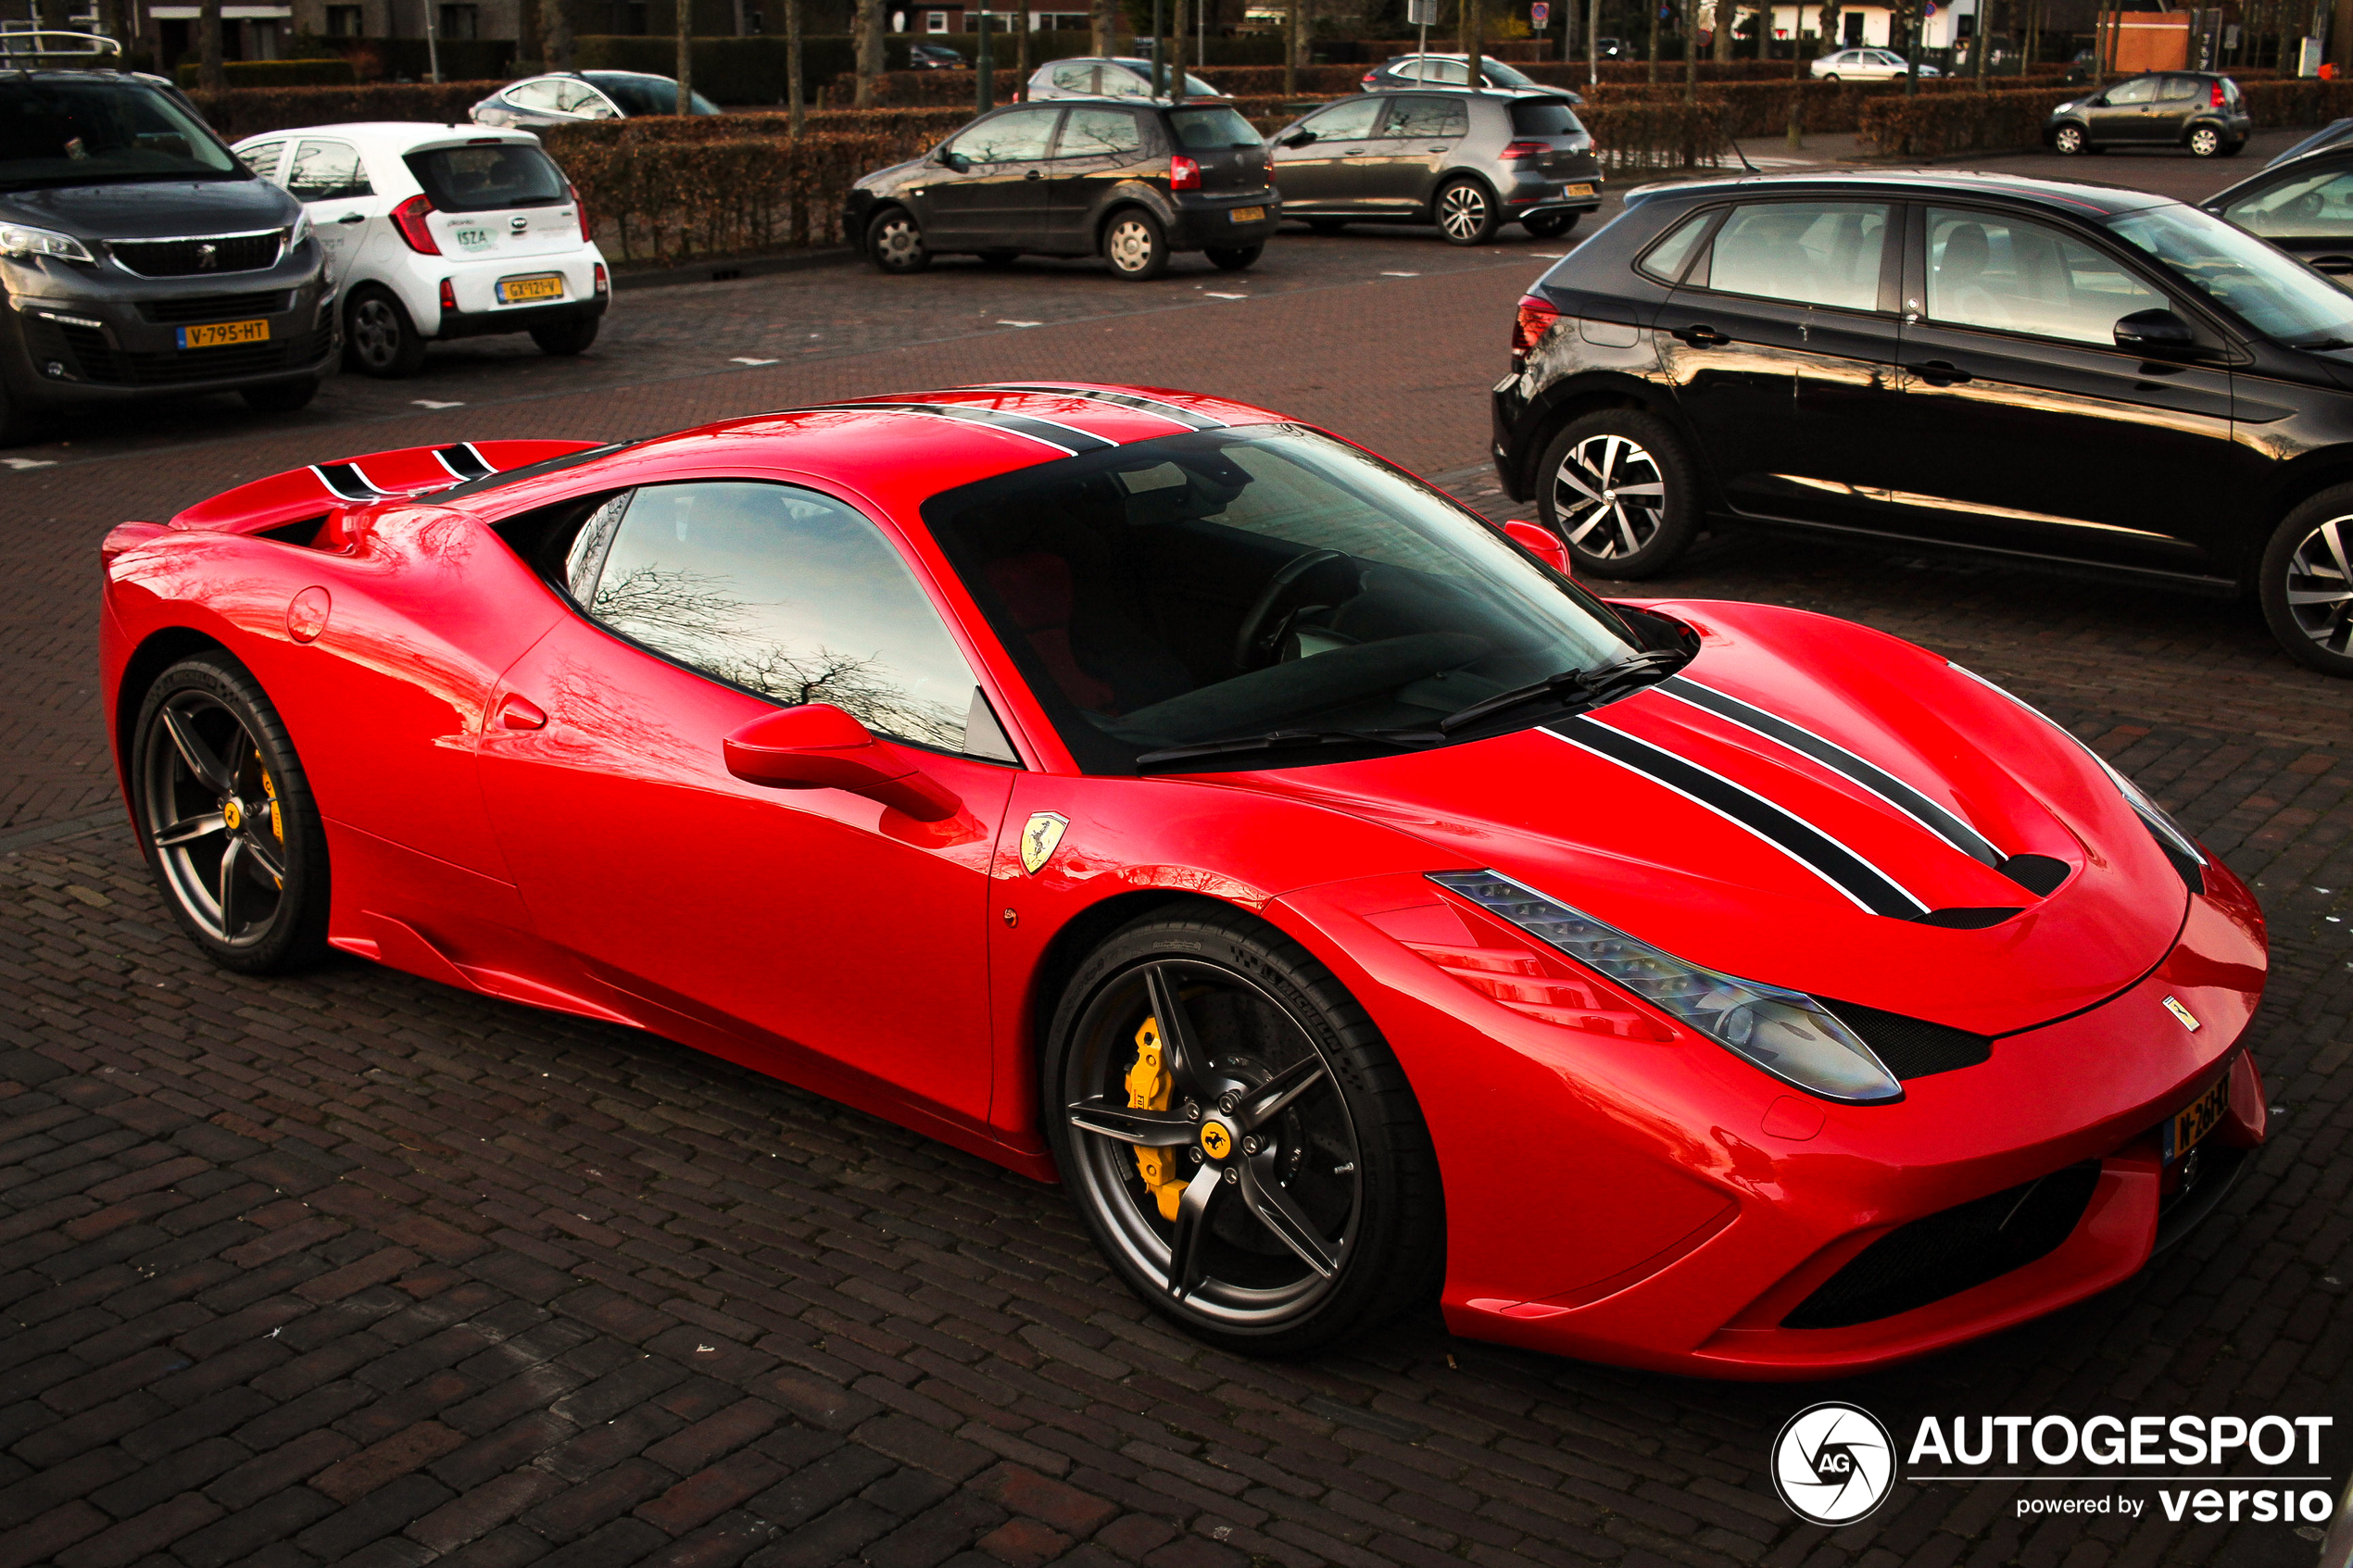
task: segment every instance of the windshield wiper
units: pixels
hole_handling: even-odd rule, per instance
[[[1438,729],[1447,734],[1501,711],[1541,701],[1599,700],[1616,688],[1664,666],[1681,662],[1687,656],[1680,650],[1653,649],[1602,666],[1562,672],[1469,705],[1440,721]]]
[[[1397,749],[1414,749],[1441,742],[1446,736],[1436,731],[1320,729],[1291,729],[1268,732],[1260,734],[1174,746],[1145,753],[1134,759],[1139,766],[1205,757],[1240,754],[1304,746],[1375,744]]]

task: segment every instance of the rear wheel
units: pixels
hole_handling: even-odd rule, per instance
[[[1203,253],[1214,265],[1223,270],[1235,271],[1244,270],[1253,265],[1263,254],[1263,244],[1239,247],[1207,247]]]
[[[531,328],[529,336],[543,352],[554,357],[572,357],[585,352],[597,339],[600,323],[599,318],[589,315]]]
[[[242,389],[240,394],[250,408],[262,413],[285,413],[298,410],[312,402],[321,387],[317,377],[305,377],[299,379]]]
[[[346,337],[348,355],[353,364],[366,375],[397,380],[413,373],[423,362],[427,345],[403,305],[394,294],[381,286],[368,285],[354,291],[346,307]]]
[[[2077,156],[2086,151],[2088,144],[2085,132],[2079,127],[2070,125],[2060,127],[2054,134],[2053,143],[2054,150],[2063,156]]]
[[[2333,676],[2353,677],[2353,483],[2326,489],[2293,509],[2275,531],[2259,566],[2259,598],[2269,628],[2283,648],[2301,663]]]
[[[887,274],[911,274],[926,270],[931,259],[920,221],[903,208],[888,208],[875,217],[866,232],[867,254],[875,266]]]
[[[326,840],[305,773],[274,709],[248,671],[223,651],[195,656],[168,669],[146,694],[136,722],[131,771],[138,832],[157,884],[180,924],[216,963],[245,972],[271,972],[312,960],[325,952],[329,886]]]
[[[1531,215],[1521,220],[1521,226],[1528,234],[1538,238],[1553,238],[1567,233],[1576,226],[1580,215],[1574,212],[1550,212]]]
[[[1692,464],[1675,433],[1655,416],[1637,409],[1601,409],[1574,420],[1557,435],[1543,455],[1537,478],[1540,521],[1567,545],[1577,574],[1628,579],[1648,577],[1671,566],[1697,535],[1699,524],[1696,486]]]
[[[1116,276],[1130,281],[1148,281],[1159,277],[1167,269],[1169,250],[1162,227],[1150,213],[1137,207],[1114,213],[1104,229],[1101,252]]]
[[[2197,126],[2189,132],[2186,144],[2193,155],[2199,157],[2214,157],[2223,151],[2224,142],[2221,132],[2211,126]]]
[[[1044,1118],[1060,1171],[1099,1247],[1141,1299],[1199,1338],[1233,1351],[1282,1355],[1313,1349],[1377,1322],[1431,1292],[1442,1260],[1442,1194],[1427,1129],[1400,1067],[1365,1013],[1322,964],[1279,932],[1229,909],[1204,906],[1197,912],[1154,915],[1117,932],[1080,967],[1058,1005],[1043,1065]]]
[[[1435,197],[1432,212],[1444,238],[1451,244],[1466,246],[1483,245],[1492,238],[1500,223],[1496,203],[1484,185],[1474,179],[1458,179],[1441,187]]]

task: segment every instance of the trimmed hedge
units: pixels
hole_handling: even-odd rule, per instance
[[[353,85],[358,80],[352,62],[341,57],[223,62],[226,83],[231,88],[275,88],[317,85]],[[178,86],[191,90],[198,85],[202,69],[201,63],[181,63],[174,71]]]
[[[442,83],[383,83],[341,87],[232,88],[215,92],[190,92],[190,100],[218,133],[230,142],[270,131],[349,121],[393,120],[466,124],[472,106],[505,85],[505,79]]]
[[[568,144],[560,161],[581,194],[607,251],[624,262],[647,257],[662,262],[772,248],[822,246],[841,243],[840,217],[848,189],[860,176],[920,151],[920,143],[885,133],[862,133],[696,140],[631,137]]]
[[[2083,94],[2082,88],[2029,89],[1998,92],[1954,92],[1909,96],[1899,94],[1876,99],[1864,107],[1857,129],[1859,142],[1886,156],[1933,157],[1950,153],[2032,146],[2041,143],[2043,129],[2052,109]]]

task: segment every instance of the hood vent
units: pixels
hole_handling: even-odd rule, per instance
[[[1906,1082],[1980,1064],[1991,1059],[1992,1038],[1907,1016],[1846,1002],[1818,998],[1823,1006],[1866,1043],[1895,1079]]]

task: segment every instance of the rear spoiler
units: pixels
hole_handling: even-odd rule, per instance
[[[325,516],[340,508],[422,497],[472,481],[609,445],[601,442],[565,440],[502,440],[401,448],[313,464],[245,483],[202,501],[170,519],[169,528],[252,533]]]

